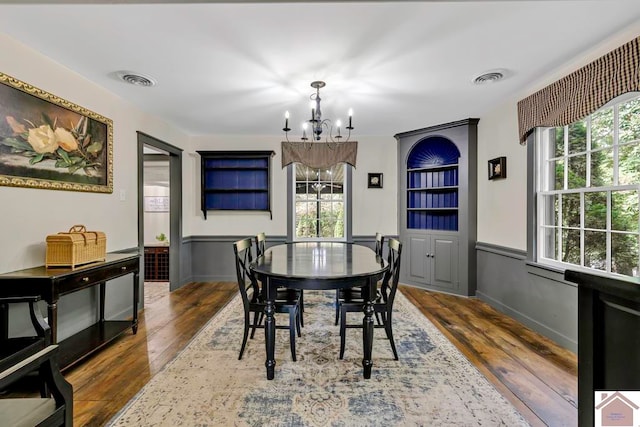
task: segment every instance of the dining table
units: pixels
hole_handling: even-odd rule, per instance
[[[364,378],[370,379],[373,364],[372,355],[374,324],[373,317],[377,283],[389,268],[388,262],[368,247],[351,243],[327,241],[309,241],[280,244],[270,247],[249,266],[262,283],[265,302],[265,338],[267,379],[272,380],[275,375],[275,333],[276,329],[275,310],[275,298],[279,287],[303,290],[325,290],[361,287],[364,300],[363,305],[363,358],[362,362]]]

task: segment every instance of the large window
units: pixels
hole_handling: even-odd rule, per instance
[[[539,262],[567,268],[584,268],[629,276],[640,276],[639,232],[640,228],[640,96],[636,94],[613,102],[583,120],[563,127],[539,129],[536,150],[538,170],[537,185],[537,258]]]
[[[314,169],[298,164],[294,164],[295,187],[294,208],[294,240],[311,240],[315,239],[330,240],[346,240],[345,226],[346,194],[345,188],[346,164],[336,165],[329,169]]]

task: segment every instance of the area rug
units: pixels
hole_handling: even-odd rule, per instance
[[[253,340],[249,340],[242,360],[237,360],[243,329],[242,302],[237,296],[201,330],[180,354],[149,382],[110,422],[111,426],[443,426],[524,426],[529,425],[516,410],[456,348],[399,292],[394,307],[394,334],[400,360],[394,360],[383,329],[376,329],[374,333],[372,377],[366,381],[362,375],[362,330],[348,330],[345,358],[339,361],[339,328],[334,325],[334,292],[305,292],[305,326],[297,343],[297,363],[291,360],[287,330],[277,330],[275,380],[266,381],[264,332],[260,329]],[[362,321],[361,313],[353,313],[353,322]],[[284,324],[286,317],[277,319]]]

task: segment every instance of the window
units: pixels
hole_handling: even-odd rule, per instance
[[[345,214],[346,210],[346,165],[342,164],[336,165],[329,169],[313,169],[300,164],[294,164],[295,188],[293,212],[293,240],[312,240],[316,239],[329,240],[346,240]]]
[[[637,93],[615,101],[582,120],[563,127],[538,129],[536,146],[537,178],[537,258],[540,263],[554,265],[564,268],[576,267],[629,276],[640,276],[639,226],[640,222],[640,97]]]

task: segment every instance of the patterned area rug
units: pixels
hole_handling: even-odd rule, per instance
[[[361,329],[347,330],[347,343],[344,360],[339,360],[339,328],[334,325],[333,292],[305,292],[305,326],[297,343],[297,362],[291,361],[287,330],[277,330],[275,380],[266,381],[264,331],[258,330],[254,339],[249,340],[242,361],[237,359],[242,338],[243,322],[241,299],[237,296],[205,326],[180,354],[149,382],[108,425],[115,426],[434,426],[524,426],[529,425],[516,410],[456,348],[399,292],[394,307],[394,334],[400,360],[395,362],[383,329],[376,329],[374,335],[372,376],[368,381],[362,378],[362,346]],[[353,313],[353,321],[361,321],[361,313]],[[278,321],[286,323],[286,314]]]

